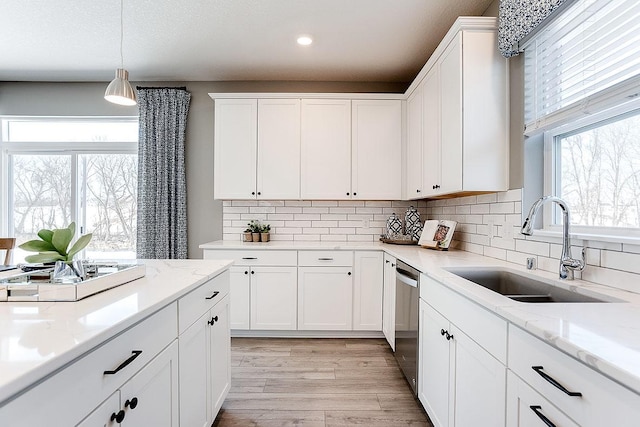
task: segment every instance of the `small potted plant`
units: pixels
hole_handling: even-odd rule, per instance
[[[253,242],[260,242],[260,238],[261,226],[258,220],[253,220],[248,223],[248,228],[251,232]]]
[[[270,239],[270,225],[268,224],[263,224],[260,229],[261,237],[261,241],[264,242],[268,242]]]
[[[250,227],[246,227],[248,228],[244,230],[243,235],[243,241],[246,242],[252,242],[252,232]]]

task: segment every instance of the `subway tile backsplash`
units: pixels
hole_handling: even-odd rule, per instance
[[[240,240],[249,220],[260,220],[271,225],[271,239],[290,241],[334,241],[338,242],[359,241],[376,241],[385,230],[387,217],[393,213],[403,217],[408,206],[414,206],[421,211],[422,221],[426,220],[426,202],[382,201],[352,201],[223,201],[223,240]]]
[[[361,241],[378,241],[379,235],[384,232],[388,216],[394,213],[402,217],[409,206],[416,206],[421,214],[421,219],[450,219],[458,222],[452,247],[524,266],[528,257],[536,258],[537,268],[551,272],[557,272],[562,244],[560,238],[536,236],[526,237],[520,234],[522,218],[522,190],[517,189],[499,193],[426,201],[223,201],[223,240],[240,240],[249,220],[258,220],[271,224],[271,239],[290,241],[333,241],[338,242]],[[578,255],[584,245],[587,249],[587,267],[581,274],[577,272],[576,277],[581,277],[585,280],[640,293],[640,245],[591,241],[572,239],[574,257]]]

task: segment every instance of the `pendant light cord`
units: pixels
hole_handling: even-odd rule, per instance
[[[125,0],[120,0],[121,3],[120,8],[120,48],[121,64],[121,68],[124,68],[123,53],[123,1]]]

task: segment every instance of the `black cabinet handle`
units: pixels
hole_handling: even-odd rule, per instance
[[[356,196],[358,194],[355,192],[353,192],[353,196]]]
[[[115,421],[118,423],[122,423],[125,417],[125,411],[123,410],[121,410],[117,413],[112,413],[111,417],[110,418],[111,421]]]
[[[133,410],[134,409],[137,407],[138,403],[138,398],[136,397],[134,397],[130,400],[127,399],[125,403],[125,407],[128,407]]]
[[[389,260],[385,260],[385,263],[388,264],[391,262]]]
[[[540,410],[541,410],[541,406],[537,405],[531,405],[530,408],[548,427],[556,427],[556,425],[543,414]]]
[[[347,273],[349,276],[353,274],[350,272]]]
[[[138,350],[134,350],[133,352],[132,350],[132,355],[118,366],[115,370],[112,370],[104,371],[103,375],[111,375],[115,374],[126,367],[127,366],[135,360],[142,352],[143,351]]]
[[[447,332],[446,335],[446,339],[449,340],[450,340],[454,339],[454,335]]]
[[[350,194],[351,193],[347,192],[346,195],[349,196]]]
[[[319,258],[318,259],[318,260],[323,261],[333,261],[333,258],[327,257],[321,257]]]
[[[440,332],[443,337],[445,334],[445,330],[443,329],[442,328]]]
[[[259,258],[255,257],[244,257],[241,259],[246,260],[256,260]]]
[[[255,195],[255,192],[250,193],[253,195]]]
[[[248,273],[248,271],[245,271],[244,274],[247,275]]]
[[[219,293],[219,291],[214,291],[214,293],[209,297],[205,297],[205,299],[209,300],[215,298]]]
[[[251,271],[251,274],[255,274],[255,272],[253,271]]]
[[[218,320],[218,316],[214,316],[216,317],[211,318],[211,320],[207,322],[210,326],[211,325],[215,324]]]
[[[453,339],[455,337],[447,331],[443,329],[442,328],[440,332],[443,337],[444,335],[446,339],[449,340]]]
[[[395,267],[396,266],[393,262],[391,265],[391,267]]]
[[[575,397],[581,397],[583,393],[577,392],[572,392],[567,389],[557,381],[543,371],[543,366],[532,366],[532,369],[537,372],[540,376],[552,385],[557,388],[564,393],[570,396]]]

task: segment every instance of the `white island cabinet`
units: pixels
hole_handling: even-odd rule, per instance
[[[229,262],[213,262],[198,260],[145,260],[147,276],[137,280],[76,302],[51,303],[31,302],[0,304],[0,348],[8,350],[0,363],[0,425],[13,427],[49,425],[72,426],[162,426],[197,425],[180,422],[183,416],[191,420],[198,419],[200,409],[185,403],[191,399],[187,367],[178,361],[199,360],[201,355],[215,368],[205,367],[198,375],[206,379],[201,394],[206,396],[203,427],[212,423],[229,388],[230,372],[228,308]],[[217,319],[204,340],[210,348],[189,345],[191,339],[199,333],[190,334],[205,313]]]

